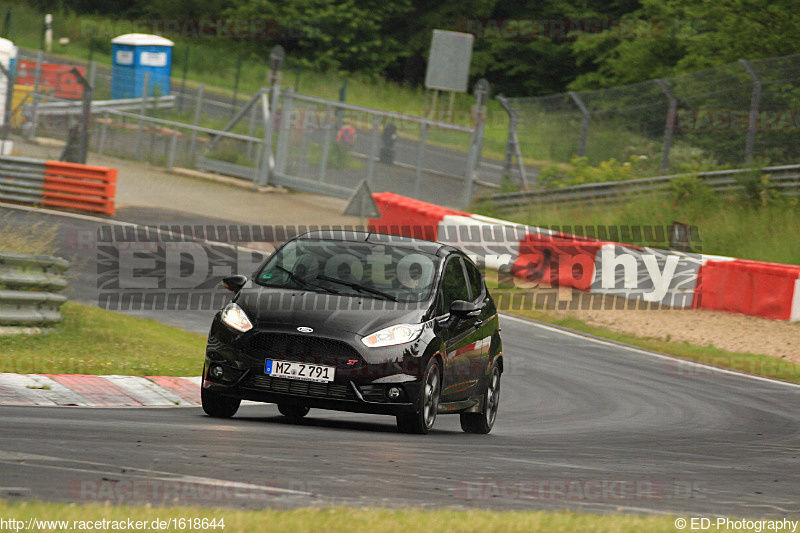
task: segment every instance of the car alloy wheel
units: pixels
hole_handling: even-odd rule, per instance
[[[498,411],[500,398],[500,372],[498,366],[494,365],[488,380],[485,394],[483,411],[479,413],[461,413],[460,418],[462,430],[469,433],[484,434],[488,434],[492,429],[496,419]]]
[[[441,373],[439,364],[436,359],[431,359],[425,372],[419,397],[419,409],[417,413],[397,416],[397,424],[400,431],[406,433],[427,434],[434,424],[438,410],[441,393]]]

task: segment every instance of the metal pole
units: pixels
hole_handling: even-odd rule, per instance
[[[253,184],[254,191],[257,185],[265,185],[268,183],[270,170],[269,165],[269,157],[271,153],[268,145],[271,145],[271,123],[272,119],[270,110],[269,97],[264,90],[260,91],[264,132],[263,147],[258,155],[257,162],[258,170],[256,178]]]
[[[438,89],[434,89],[432,100],[431,119],[436,120],[436,112],[438,96],[439,92]]]
[[[586,150],[586,145],[588,133],[588,128],[590,116],[590,112],[576,92],[570,91],[568,94],[580,110],[583,116],[582,121],[578,151],[577,155],[584,158]]]
[[[173,168],[175,155],[177,143],[178,133],[179,133],[177,128],[175,128],[172,136],[170,141],[167,168],[170,172]]]
[[[512,177],[512,167],[513,157],[516,155],[519,168],[521,183],[527,189],[529,186],[516,131],[518,124],[518,115],[505,97],[501,93],[496,98],[506,112],[509,118],[509,126],[504,163],[504,168],[503,175],[510,180]]]
[[[326,171],[327,161],[334,128],[334,114],[333,107],[329,104],[327,115],[327,122],[323,141],[321,158],[318,176],[318,182],[323,183]]]
[[[450,95],[448,111],[448,120],[452,123],[454,122],[453,111],[454,113],[454,108],[455,92],[451,90]]]
[[[4,155],[5,144],[12,125],[12,102],[14,81],[13,76],[1,63],[0,65],[0,69],[5,77],[7,84],[6,96],[4,113],[3,130],[2,137],[3,149],[0,149],[0,155]]]
[[[380,119],[378,115],[373,116],[373,130],[369,156],[367,178],[367,183],[369,186],[373,186],[372,179],[373,181],[374,164],[377,157],[376,153],[378,144]]]
[[[83,121],[82,130],[82,134],[80,140],[80,156],[79,154],[80,163],[86,164],[89,141],[89,133],[91,125],[91,105],[93,93],[92,87],[76,68],[72,67],[71,72],[83,87],[82,104]]]
[[[182,76],[181,94],[179,99],[178,112],[182,111],[183,102],[186,97],[186,79],[189,60],[190,54],[190,45],[187,45],[184,60]]]
[[[145,72],[144,76],[141,100],[137,134],[136,139],[136,157],[139,161],[142,157],[143,130],[144,124],[143,118],[146,113],[146,104],[149,91],[149,72]]]
[[[234,92],[232,105],[231,110],[231,116],[235,115],[238,97],[238,92],[242,61],[242,57],[240,53],[237,57],[236,70],[234,88]]]
[[[193,124],[196,128],[199,124],[202,108],[202,103],[204,88],[204,83],[200,83],[198,88],[195,111]],[[194,161],[196,154],[196,146],[198,133],[195,128],[192,132],[192,136],[190,144],[190,160]]]
[[[269,94],[263,88],[260,92],[264,126],[264,141],[260,156],[261,163],[259,183],[264,186],[268,184],[272,169],[272,145],[275,122],[275,115],[274,111],[277,107],[280,94],[280,87],[276,85],[271,88]]]
[[[515,113],[502,94],[499,94],[496,98],[508,115],[509,123],[503,169],[503,177],[510,179],[512,176],[512,164],[514,151],[513,140],[513,133],[516,127]]]
[[[521,179],[522,183],[525,188],[529,188],[529,184],[527,178],[526,171],[520,144],[518,139],[516,129],[513,133],[513,142],[515,149]]]
[[[102,155],[106,138],[107,125],[109,118],[108,112],[104,112],[103,123],[102,121],[101,128],[100,137],[98,149],[98,155]]]
[[[745,148],[745,163],[749,163],[752,159],[754,150],[754,143],[757,125],[757,118],[760,102],[761,89],[762,85],[762,81],[760,77],[747,60],[742,59],[738,60],[753,79],[753,86],[751,98],[751,103],[749,117],[748,130]]]
[[[476,100],[476,124],[471,137],[470,144],[470,148],[467,159],[467,167],[465,175],[465,183],[462,203],[464,208],[468,207],[472,200],[473,189],[477,165],[480,158],[482,142],[483,130],[485,119],[483,109],[489,94],[489,85],[488,81],[482,78],[476,82],[473,92]]]
[[[275,171],[280,174],[284,173],[286,165],[287,154],[286,153],[288,148],[290,131],[290,125],[293,109],[293,91],[289,89],[285,92],[282,107],[282,114],[281,127],[278,133],[278,136],[275,159]]]
[[[675,125],[677,108],[677,100],[664,80],[656,78],[655,83],[657,83],[668,100],[668,111],[665,123],[665,129],[663,146],[662,151],[661,170],[667,172],[671,147]]]
[[[96,61],[90,61],[89,66],[89,83],[94,90],[95,85],[96,75],[96,65],[97,67]]]
[[[424,156],[429,125],[427,122],[423,122],[422,124],[415,171],[415,180],[413,192],[413,198],[420,198],[420,194],[422,174],[422,169],[424,162]]]
[[[42,50],[37,51],[37,65],[35,75],[33,95],[32,127],[30,131],[29,138],[35,138],[38,119],[38,93],[41,76],[43,56]]]
[[[251,137],[254,137],[255,131],[255,125],[257,109],[256,104],[251,107],[250,114],[248,135]],[[252,141],[247,141],[247,154],[248,158],[253,159],[253,155],[254,145]]]

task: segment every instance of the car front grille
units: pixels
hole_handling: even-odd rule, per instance
[[[245,388],[282,393],[335,399],[354,400],[356,399],[351,387],[342,384],[310,382],[276,377],[269,376],[264,374],[255,374],[246,377],[240,386]]]
[[[327,365],[334,366],[339,369],[352,369],[361,367],[365,362],[354,347],[345,342],[333,339],[308,335],[299,335],[280,333],[256,332],[247,341],[243,350],[251,357],[255,358],[274,359]]]

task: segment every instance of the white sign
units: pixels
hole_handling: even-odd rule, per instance
[[[143,66],[162,67],[167,65],[167,56],[166,52],[150,52],[142,51],[140,55],[140,59],[139,64]]]
[[[132,51],[128,50],[118,50],[116,54],[116,63],[120,65],[129,65],[133,64],[134,59],[134,55]]]
[[[470,66],[474,36],[468,33],[463,33],[441,30],[433,30],[432,38],[425,80],[425,88],[466,93]]]

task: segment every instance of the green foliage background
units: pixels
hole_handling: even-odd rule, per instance
[[[532,96],[556,92],[607,87],[681,74],[734,61],[797,53],[796,40],[800,33],[800,12],[792,0],[460,0],[429,1],[425,0],[294,0],[288,3],[269,0],[178,0],[167,2],[134,0],[33,0],[25,3],[39,10],[75,16],[140,19],[222,19],[237,20],[270,19],[278,26],[273,39],[209,39],[199,45],[216,49],[223,48],[250,58],[267,58],[270,48],[279,43],[287,49],[288,66],[326,72],[355,73],[418,86],[423,80],[432,29],[467,31],[487,27],[487,21],[524,20],[546,25],[554,21],[573,21],[572,31],[564,36],[546,32],[533,38],[504,38],[488,31],[476,36],[472,65],[472,82],[483,76],[491,80],[497,93]],[[637,29],[631,34],[618,33],[621,23]]]

